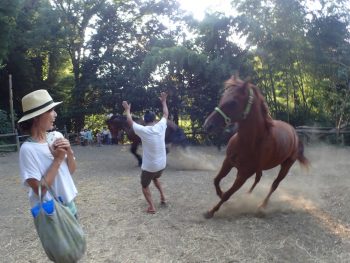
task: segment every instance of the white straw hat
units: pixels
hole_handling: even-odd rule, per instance
[[[30,93],[26,95],[22,98],[22,102],[23,116],[18,122],[19,123],[30,119],[42,114],[56,106],[62,103],[63,102],[54,102],[52,98],[47,91],[48,90],[40,89],[42,90],[37,90]]]

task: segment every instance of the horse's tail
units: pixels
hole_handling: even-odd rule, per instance
[[[303,142],[299,139],[298,146],[298,154],[297,158],[301,165],[307,169],[308,170],[310,166],[310,162],[309,161],[304,155],[304,146]]]

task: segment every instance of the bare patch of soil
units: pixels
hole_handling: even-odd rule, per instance
[[[74,147],[78,163],[78,169],[74,177],[79,193],[77,200],[80,219],[86,233],[88,245],[87,252],[81,262],[255,262],[259,263],[270,262],[325,262],[329,263],[350,262],[350,164],[350,149],[322,145],[306,146],[306,154],[313,165],[308,173],[295,164],[288,175],[272,196],[268,208],[262,213],[257,213],[257,207],[266,195],[271,184],[277,173],[276,169],[265,171],[263,177],[252,194],[245,194],[253,182],[253,177],[222,206],[211,220],[204,219],[203,213],[218,202],[213,183],[213,179],[219,169],[225,153],[209,147],[194,147],[183,151],[172,151],[168,156],[168,166],[161,177],[168,203],[167,207],[157,206],[156,214],[148,214],[144,212],[147,206],[141,191],[139,179],[140,169],[136,166],[137,162],[129,152],[128,146]],[[21,187],[18,164],[18,153],[11,153],[0,157],[0,262],[48,262],[37,236],[31,216],[25,190]],[[234,170],[222,182],[223,189],[229,189],[236,175]],[[150,186],[154,200],[159,203],[159,195],[154,186]]]

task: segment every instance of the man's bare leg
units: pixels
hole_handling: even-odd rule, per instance
[[[154,179],[153,180],[154,184],[159,191],[160,193],[161,203],[165,204],[165,198],[162,187],[161,188],[161,184],[160,181],[156,178]]]
[[[148,213],[155,213],[156,210],[154,205],[152,199],[151,193],[148,186],[146,187],[142,187],[142,191],[149,206],[147,210]]]

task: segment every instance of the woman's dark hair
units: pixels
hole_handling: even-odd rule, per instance
[[[29,134],[32,126],[33,124],[34,118],[27,120],[19,123],[18,126],[21,134]]]

